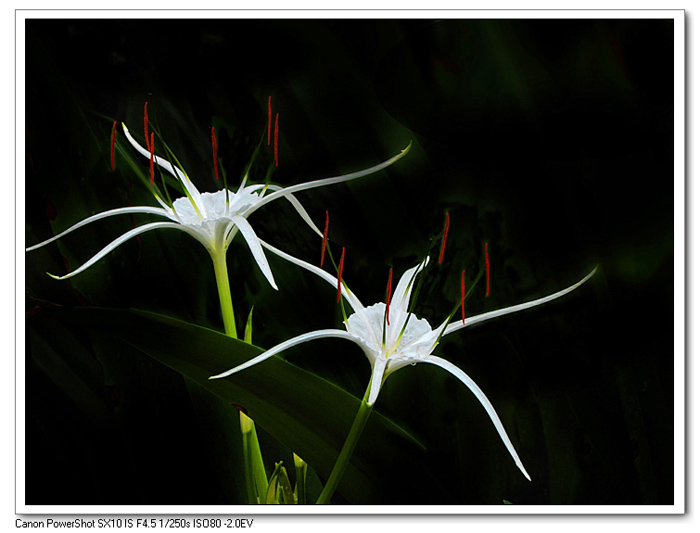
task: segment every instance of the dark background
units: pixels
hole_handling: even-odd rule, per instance
[[[443,488],[440,494],[423,492],[409,465],[397,465],[387,456],[386,503],[501,504],[504,499],[519,504],[673,504],[673,21],[667,20],[27,20],[26,25],[27,245],[37,243],[94,212],[127,205],[156,205],[128,168],[109,171],[109,141],[112,120],[124,121],[135,132],[141,131],[144,101],[199,190],[215,190],[208,128],[217,125],[220,156],[234,185],[267,123],[267,95],[280,115],[280,166],[271,179],[282,186],[336,175],[376,164],[413,142],[410,154],[386,171],[358,181],[298,194],[318,226],[329,209],[331,248],[336,256],[346,247],[345,279],[366,305],[382,300],[390,265],[398,275],[417,262],[431,242],[436,259],[446,209],[452,217],[444,265],[431,267],[416,312],[437,326],[458,301],[461,269],[475,276],[488,241],[491,261],[491,296],[485,301],[481,285],[466,305],[470,314],[515,304],[568,287],[599,264],[595,278],[564,300],[445,337],[435,352],[468,372],[492,400],[534,481],[522,478],[476,400],[444,371],[421,364],[390,376],[375,408],[413,432],[429,448],[424,458]],[[235,461],[206,394],[140,352],[43,319],[44,310],[82,305],[148,309],[221,328],[213,274],[203,247],[185,235],[153,232],[131,241],[80,276],[61,283],[44,275],[76,268],[114,238],[148,218],[123,216],[101,221],[27,257],[26,500],[28,504],[209,504],[241,502],[243,491]],[[271,291],[238,237],[228,255],[239,328],[254,303],[254,342],[266,348],[302,332],[341,325],[333,290],[273,256],[269,260],[281,291]],[[286,357],[361,396],[369,375],[367,361],[355,345],[329,340],[287,352]],[[285,204],[265,206],[249,218],[260,237],[307,261],[317,262],[321,244]],[[289,452],[263,435],[269,463]]]

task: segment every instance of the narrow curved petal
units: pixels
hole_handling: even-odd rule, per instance
[[[211,379],[218,379],[227,377],[257,364],[296,345],[320,338],[344,338],[352,341],[364,348],[360,341],[345,331],[334,329],[326,329],[303,334],[288,340],[276,346],[240,365],[220,374],[208,377]]]
[[[307,224],[318,236],[323,237],[323,233],[319,229],[312,220],[303,206],[293,194],[289,194],[284,197],[292,204],[292,205]],[[283,190],[284,188],[280,186],[274,185],[269,185],[269,189],[276,191]]]
[[[579,287],[594,275],[598,267],[596,266],[590,273],[577,283],[556,293],[528,302],[484,313],[467,319],[463,322],[461,320],[448,325],[444,334],[448,334],[463,328],[501,316],[517,312],[535,307],[559,298],[565,295]]]
[[[112,216],[122,214],[129,214],[140,213],[153,214],[163,216],[168,216],[165,210],[160,208],[147,206],[129,207],[113,209],[93,215],[77,223],[55,236],[47,240],[33,246],[26,248],[26,252],[32,251],[55,241],[77,229],[98,220]]]
[[[317,275],[326,281],[334,287],[337,287],[337,278],[325,271],[307,262],[292,256],[278,249],[262,240],[259,240],[262,246],[267,249],[290,262],[299,266]],[[345,285],[341,284],[341,292],[356,313],[365,309],[359,300]]]
[[[223,237],[224,247],[227,249],[238,231],[237,226],[231,220],[227,225],[223,233],[224,239]]]
[[[175,167],[168,161],[158,156],[154,156],[154,162],[159,166],[172,175],[182,181],[187,180],[187,178],[179,168]],[[151,156],[150,151],[140,145],[131,135],[126,125],[122,122],[122,128],[127,139],[134,149],[135,149],[143,156],[149,159]]]
[[[421,362],[430,363],[440,367],[449,372],[457,378],[470,389],[482,405],[490,418],[503,442],[510,453],[516,464],[527,479],[531,481],[530,477],[522,463],[518,455],[507,434],[505,429],[494,408],[484,393],[478,386],[466,373],[456,366],[449,362],[441,358],[431,355],[417,362]]]
[[[273,288],[277,290],[278,288],[274,280],[274,278],[263,250],[261,246],[260,241],[249,222],[243,217],[239,215],[236,215],[230,218],[238,228],[249,247],[253,256],[261,270]]]
[[[260,207],[283,196],[289,195],[293,193],[314,188],[348,181],[362,177],[384,169],[400,159],[410,151],[411,143],[405,149],[395,156],[370,168],[340,176],[303,183],[287,187],[281,190],[277,191],[266,197],[258,203],[247,210],[245,216],[249,215]]]
[[[418,265],[408,270],[403,274],[398,283],[391,301],[390,312],[390,318],[393,326],[401,328],[403,324],[398,324],[394,317],[394,313],[400,322],[404,322],[401,318],[407,313],[413,289],[418,273],[429,264],[430,257],[428,256]]]
[[[154,156],[154,163],[180,180],[187,191],[196,203],[199,210],[204,214],[206,210],[204,208],[199,191],[189,179],[186,174],[166,160],[158,156]],[[140,145],[131,135],[126,125],[122,123],[124,133],[127,139],[134,148],[143,156],[150,159],[151,153]]]
[[[326,281],[334,287],[337,287],[338,283],[337,278],[318,267],[288,254],[270,245],[264,241],[260,240],[261,244],[269,250],[283,258],[317,275]],[[344,283],[340,285],[341,292],[352,308],[354,312],[353,316],[364,322],[366,331],[373,332],[373,326],[364,307],[360,301]],[[364,351],[372,361],[373,358],[372,349],[370,348]],[[374,342],[378,343],[377,338]]]
[[[49,273],[48,275],[55,279],[61,280],[70,278],[84,271],[129,239],[140,234],[156,229],[163,228],[172,228],[182,230],[183,228],[181,225],[173,222],[157,222],[147,224],[131,230],[113,241],[80,267],[64,276],[56,276]]]
[[[367,401],[369,405],[373,405],[375,403],[383,383],[384,373],[387,361],[384,357],[375,359],[373,364],[369,396]]]

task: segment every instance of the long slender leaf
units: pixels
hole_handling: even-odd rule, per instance
[[[244,372],[223,380],[208,380],[210,376],[260,354],[262,349],[228,337],[221,333],[186,322],[150,312],[79,308],[58,313],[53,317],[81,324],[92,329],[112,334],[138,348],[228,402],[244,408],[253,419],[269,433],[305,458],[322,477],[328,476],[359,407],[359,400],[335,385],[280,358],[273,358]],[[397,425],[375,411],[370,418],[350,464],[337,491],[351,503],[409,503],[414,492],[404,483],[386,490],[387,482],[395,472],[410,470],[417,483],[437,496],[441,491],[421,457],[425,451],[422,445]]]

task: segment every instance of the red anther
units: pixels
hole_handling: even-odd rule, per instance
[[[115,170],[114,155],[115,140],[116,132],[116,119],[113,123],[111,137],[110,157],[111,169],[113,171]]]
[[[277,113],[275,117],[274,143],[274,152],[275,166],[278,167],[278,144],[279,124],[278,126],[279,113]]]
[[[151,149],[149,145],[148,125],[148,121],[147,102],[145,102],[144,107],[144,135],[145,137],[146,147],[149,151]]]
[[[464,304],[465,296],[465,270],[463,270],[461,274],[461,306],[462,322],[465,323],[465,308]]]
[[[486,282],[487,284],[485,297],[488,297],[490,292],[490,264],[488,252],[488,243],[485,243],[485,253],[486,275]]]
[[[213,154],[213,161],[215,176],[215,178],[218,182],[219,178],[218,172],[217,155],[217,146],[215,133],[215,129],[212,125],[211,130],[211,138]]]
[[[154,134],[152,131],[150,141],[150,167],[151,185],[154,185],[154,158],[155,160],[154,151]]]
[[[271,142],[271,128],[272,124],[271,103],[271,94],[268,98],[268,117],[267,138],[267,145],[269,146]]]
[[[390,306],[392,286],[393,268],[390,268],[387,286],[386,295],[386,317],[387,325],[390,325],[390,318],[389,320],[390,312]]]
[[[342,278],[343,267],[344,263],[345,251],[345,246],[342,249],[341,255],[338,272],[337,296],[337,303],[340,303],[341,294]]]
[[[442,264],[443,261],[446,242],[446,238],[448,233],[450,221],[449,212],[445,211],[445,222],[442,241],[440,253],[439,258],[439,264]]]
[[[323,234],[323,244],[322,249],[320,266],[323,267],[324,260],[325,256],[325,252],[327,244],[327,239],[329,227],[329,213],[327,209],[326,211],[326,215],[325,226]]]

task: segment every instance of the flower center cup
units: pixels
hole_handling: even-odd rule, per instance
[[[185,225],[199,226],[207,222],[223,219],[228,219],[232,216],[243,212],[260,200],[259,192],[250,189],[259,187],[250,186],[236,193],[228,192],[229,206],[226,205],[226,189],[211,193],[206,192],[201,194],[201,200],[204,207],[203,219],[199,217],[190,200],[186,197],[179,198],[172,203],[174,212],[170,218]]]
[[[433,330],[427,320],[418,318],[415,314],[391,310],[391,325],[385,328],[386,342],[382,343],[385,324],[386,308],[386,303],[378,303],[359,312],[353,313],[348,319],[346,326],[348,333],[361,340],[371,349],[371,353],[366,353],[370,359],[384,358],[388,360],[392,360],[396,363],[403,361],[408,362],[430,355],[434,346]]]

